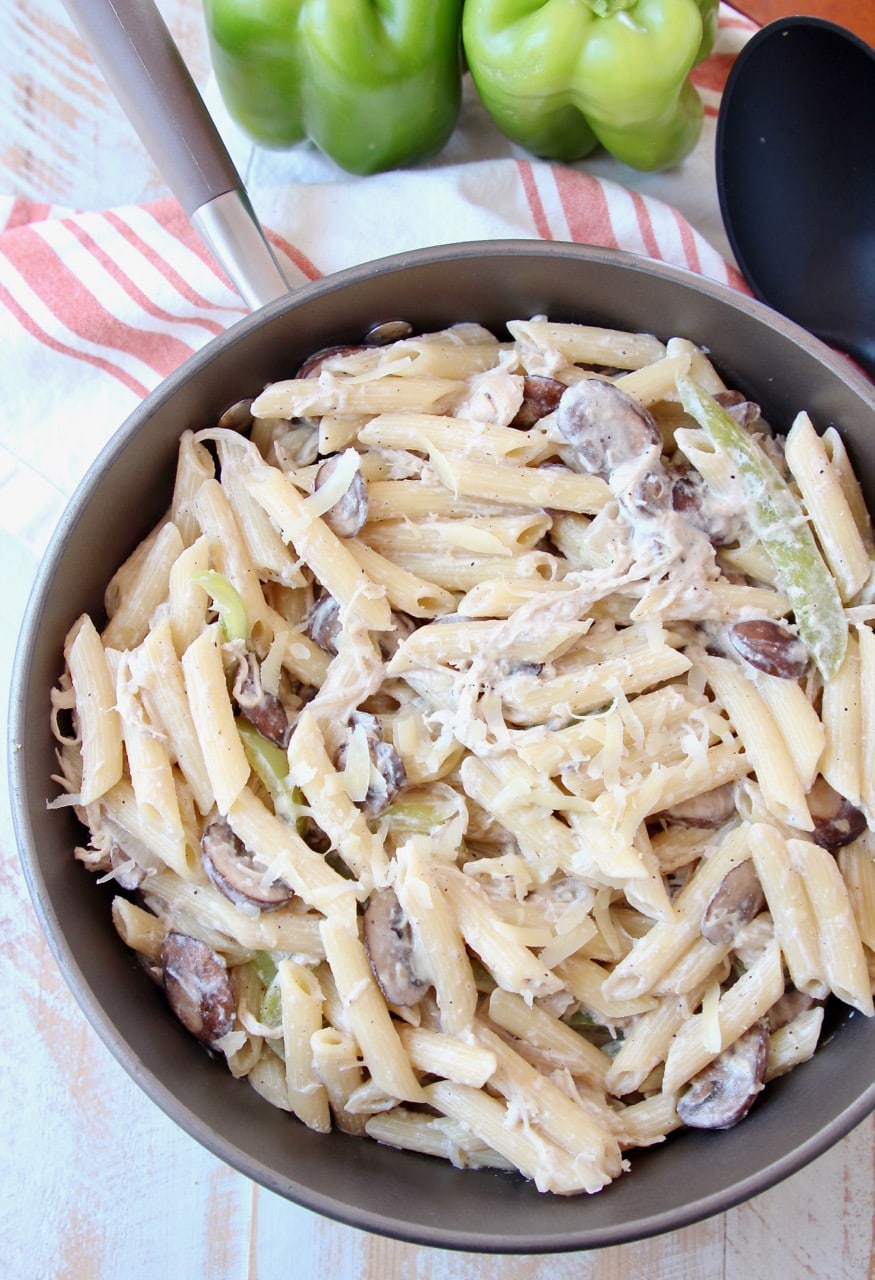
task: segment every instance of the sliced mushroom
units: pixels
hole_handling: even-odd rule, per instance
[[[676,804],[661,812],[658,817],[672,824],[686,828],[699,827],[715,829],[721,826],[733,816],[736,810],[735,791],[733,783],[726,783]]]
[[[110,846],[108,858],[113,880],[120,888],[130,891],[135,890],[141,886],[147,874],[145,868],[140,865],[117,841],[113,840]]]
[[[387,1001],[399,1007],[407,1007],[419,1003],[428,985],[416,970],[413,937],[409,922],[393,889],[386,888],[371,893],[363,916],[364,940],[372,970]]]
[[[201,841],[202,862],[209,879],[222,894],[237,906],[254,906],[262,910],[273,910],[286,904],[292,897],[292,889],[281,879],[269,879],[264,864],[260,864],[224,820],[218,820],[209,824],[204,830]]]
[[[527,430],[533,427],[536,423],[556,409],[562,396],[567,389],[566,384],[550,377],[538,375],[526,375],[523,380],[523,399],[519,409],[510,424],[513,428]]]
[[[809,662],[809,655],[805,644],[788,628],[770,619],[750,619],[738,622],[729,628],[728,637],[733,647],[742,658],[756,668],[768,674],[782,678],[796,680],[805,675]]]
[[[291,734],[291,726],[285,708],[278,697],[264,689],[261,677],[261,667],[256,654],[248,650],[240,659],[232,691],[232,695],[239,709],[256,729],[266,738],[283,748],[287,748]]]
[[[223,412],[218,421],[217,426],[221,429],[229,429],[243,431],[247,431],[251,428],[253,421],[251,412],[252,398],[247,398],[236,402],[231,405]]]
[[[677,1115],[687,1126],[705,1129],[727,1129],[742,1120],[763,1088],[768,1050],[768,1031],[764,1022],[758,1022],[740,1037],[692,1080],[689,1087],[677,1103]]]
[[[607,478],[621,465],[642,456],[661,444],[661,436],[655,420],[643,406],[610,382],[595,378],[586,378],[566,389],[559,403],[557,414],[557,425],[562,436],[573,448],[581,468],[587,472]]]
[[[233,1029],[235,1016],[234,996],[226,967],[216,952],[200,939],[172,931],[163,940],[160,951],[163,986],[170,1006],[183,1025],[198,1039],[212,1045]]]
[[[761,422],[761,411],[759,405],[745,398],[740,391],[728,390],[717,393],[713,398],[741,425],[748,429]]]
[[[402,319],[393,319],[374,323],[366,332],[364,338],[365,344],[371,346],[385,346],[411,337],[415,331],[409,322]]]
[[[366,348],[361,344],[343,344],[323,348],[312,354],[301,364],[295,376],[300,379],[312,379],[318,377],[325,361],[333,357],[341,357],[356,354]]]
[[[417,628],[418,624],[416,620],[409,615],[400,611],[392,611],[393,630],[377,633],[376,637],[383,657],[388,661],[394,656],[398,648]]]
[[[379,720],[372,714],[356,710],[349,721],[353,728],[360,726],[364,729],[370,758],[376,774],[368,788],[363,804],[364,811],[371,816],[377,816],[384,811],[407,782],[406,771],[402,760],[394,746],[384,740]],[[338,767],[343,768],[346,756],[346,748],[343,744],[338,753]]]
[[[330,654],[336,655],[338,651],[337,643],[342,629],[340,606],[337,600],[326,592],[318,598],[309,611],[307,619],[307,633],[316,644]]]
[[[719,945],[732,943],[743,926],[755,918],[765,906],[765,896],[751,860],[747,859],[731,869],[723,879],[708,903],[704,913],[701,928],[702,935],[711,943]]]
[[[766,1015],[769,1031],[773,1032],[794,1021],[798,1016],[814,1007],[817,1002],[809,995],[800,991],[794,987],[788,987],[780,998],[768,1011]]]
[[[360,471],[356,470],[352,474],[350,482],[344,493],[330,509],[324,513],[323,519],[337,536],[344,539],[355,537],[367,521],[368,515],[368,492],[366,482]],[[342,455],[337,453],[321,464],[316,473],[315,486],[317,490],[325,485],[335,472]]]
[[[822,775],[818,776],[807,796],[808,806],[814,825],[812,836],[815,843],[828,850],[836,850],[850,843],[859,837],[867,827],[866,817],[862,811],[833,788]]]

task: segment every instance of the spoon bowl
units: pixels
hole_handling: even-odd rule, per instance
[[[737,264],[758,298],[852,357],[875,378],[875,49],[838,24],[812,17],[790,17],[768,24],[751,38],[733,65],[722,100],[716,139],[717,182],[722,217]]]

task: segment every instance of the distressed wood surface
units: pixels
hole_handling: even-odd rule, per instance
[[[118,1067],[76,1007],[40,933],[21,879],[5,803],[0,828],[0,984],[5,1004],[16,1007],[0,1045],[0,1238],[3,1244],[3,1274],[15,1280],[107,1278],[197,1280],[395,1280],[633,1280],[656,1277],[660,1280],[858,1280],[875,1275],[873,1220],[875,1200],[875,1121],[869,1120],[806,1169],[753,1201],[687,1229],[626,1246],[534,1259],[444,1252],[386,1240],[320,1218],[255,1185],[222,1164],[172,1125]],[[166,191],[95,70],[57,0],[5,0],[0,83],[0,192],[79,209],[147,199]],[[209,73],[198,0],[161,0],[161,7],[199,82]],[[8,671],[15,631],[4,614],[0,661]]]

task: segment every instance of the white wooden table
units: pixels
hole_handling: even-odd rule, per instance
[[[871,1119],[801,1173],[753,1201],[700,1224],[645,1242],[593,1252],[533,1258],[456,1254],[389,1241],[324,1220],[254,1185],[211,1156],[173,1126],[118,1067],[81,1017],[40,934],[23,886],[4,800],[0,836],[0,973],[6,1032],[0,1039],[0,1272],[13,1280],[171,1277],[175,1280],[281,1280],[389,1280],[401,1276],[426,1280],[514,1280],[599,1280],[660,1277],[670,1280],[862,1279],[875,1274],[874,1210],[875,1122]],[[0,48],[0,193],[79,209],[146,200],[166,191],[75,36],[58,0],[2,0],[4,36]],[[0,669],[8,673],[25,589],[34,567],[23,550],[4,547],[5,604],[0,622]],[[199,0],[161,0],[161,6],[200,84],[209,73]],[[691,219],[719,241],[719,217],[712,188],[685,193]]]

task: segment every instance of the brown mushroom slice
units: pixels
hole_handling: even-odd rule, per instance
[[[759,618],[740,621],[729,628],[728,637],[733,647],[742,658],[757,669],[777,677],[796,680],[804,676],[809,664],[809,653],[804,643],[788,628],[772,620]]]
[[[227,429],[241,431],[248,431],[252,426],[253,420],[251,412],[252,398],[246,398],[238,401],[230,405],[220,416],[217,425],[221,429]]]
[[[736,1124],[747,1114],[764,1085],[769,1039],[766,1024],[758,1022],[740,1037],[692,1080],[688,1089],[677,1101],[677,1115],[689,1127],[705,1129],[726,1129]]]
[[[831,851],[841,848],[858,838],[867,827],[866,817],[860,809],[834,789],[822,775],[818,775],[807,796],[809,812],[814,823],[812,838],[816,844]]]
[[[291,726],[285,708],[278,697],[264,689],[261,677],[261,666],[255,653],[248,651],[240,659],[232,691],[232,695],[239,709],[262,736],[283,748],[287,748],[291,734]]]
[[[702,919],[701,934],[710,942],[717,945],[732,944],[741,928],[755,918],[765,907],[765,896],[751,859],[747,859],[731,869],[723,879],[707,905]]]
[[[558,405],[557,424],[560,434],[571,445],[582,470],[607,478],[619,467],[657,448],[661,451],[662,438],[655,420],[643,406],[610,382],[595,378],[587,378],[567,388]]]
[[[372,970],[383,994],[389,1003],[401,1007],[408,1007],[418,1004],[429,985],[416,970],[413,937],[409,922],[394,891],[386,887],[370,894],[363,918],[364,942]]]
[[[519,409],[509,425],[515,429],[529,430],[539,421],[557,409],[560,400],[567,388],[566,384],[550,377],[539,375],[526,375],[523,379],[523,398]]]
[[[766,1015],[767,1024],[770,1032],[774,1032],[794,1021],[797,1017],[815,1007],[818,1002],[811,996],[793,987],[788,987],[780,998],[771,1006]]]
[[[659,813],[658,817],[674,825],[690,828],[697,827],[716,829],[732,818],[736,811],[735,790],[732,783],[726,783],[673,805]]]
[[[315,602],[309,611],[306,625],[307,633],[316,644],[330,654],[336,655],[338,651],[338,640],[342,630],[340,605],[336,599],[328,593],[324,593]]]
[[[364,807],[369,816],[377,816],[387,808],[407,782],[406,769],[400,756],[393,745],[380,738],[373,743],[372,755],[379,781],[369,788],[364,803]]]
[[[359,353],[366,348],[361,344],[343,344],[322,348],[309,356],[300,366],[295,376],[299,379],[309,379],[318,378],[325,362],[334,357],[343,357]]]
[[[400,646],[417,628],[419,623],[409,615],[403,612],[392,610],[391,617],[394,630],[376,633],[376,637],[383,657],[388,661],[394,656]]]
[[[169,1003],[175,1014],[191,1034],[204,1043],[214,1044],[234,1028],[235,1002],[227,969],[217,953],[202,940],[177,932],[170,932],[163,940],[160,951],[163,987]]]
[[[255,907],[263,911],[275,910],[289,902],[294,891],[281,879],[268,879],[266,869],[245,846],[226,821],[219,819],[209,824],[204,830],[201,841],[202,862],[207,876],[219,891],[235,905]]]
[[[354,470],[348,486],[342,495],[324,514],[322,518],[338,537],[346,539],[355,537],[367,521],[368,515],[368,493],[366,481],[359,470]],[[335,454],[322,463],[317,471],[315,479],[315,489],[318,490],[328,483],[340,464],[343,454]]]
[[[407,782],[406,770],[400,756],[394,746],[383,739],[379,720],[375,715],[357,710],[349,720],[353,728],[360,726],[364,729],[370,758],[378,778],[369,786],[363,802],[364,809],[371,816],[377,816],[384,811]],[[346,760],[346,744],[339,749],[337,763],[339,768],[343,768]]]
[[[413,336],[414,329],[411,323],[402,319],[389,319],[372,324],[364,335],[364,343],[369,346],[386,346],[398,341],[402,341]]]
[[[745,398],[741,392],[734,390],[729,390],[716,393],[714,398],[739,424],[747,429],[753,428],[755,424],[761,425],[761,410],[759,405]]]

